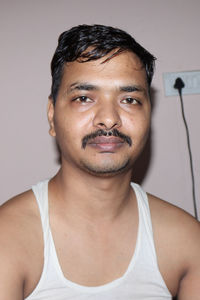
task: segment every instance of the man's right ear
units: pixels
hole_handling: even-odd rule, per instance
[[[50,97],[49,97],[47,109],[47,113],[49,125],[50,126],[49,133],[52,137],[55,137],[56,135],[54,123],[54,106],[53,99]]]

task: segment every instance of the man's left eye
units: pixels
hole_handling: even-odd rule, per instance
[[[139,100],[136,99],[131,97],[128,97],[124,99],[123,98],[122,103],[129,104],[133,104],[133,105],[137,104],[141,104]]]
[[[80,96],[76,98],[75,97],[74,101],[83,103],[87,103],[92,102],[92,100],[86,96]]]

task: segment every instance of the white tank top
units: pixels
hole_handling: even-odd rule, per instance
[[[158,266],[154,243],[150,213],[147,196],[140,186],[133,183],[132,186],[135,192],[137,199],[139,214],[139,225],[136,246],[130,263],[125,273],[122,277],[111,282],[100,286],[92,287],[83,286],[71,281],[65,277],[61,269],[57,256],[49,224],[48,205],[48,180],[39,183],[32,188],[38,204],[42,222],[44,241],[44,265],[41,277],[35,289],[25,300],[85,300],[89,299],[94,300],[155,300],[173,299],[159,271]]]

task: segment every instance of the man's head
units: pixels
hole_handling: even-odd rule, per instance
[[[62,33],[59,38],[57,47],[51,63],[52,82],[51,93],[51,97],[54,103],[55,104],[63,73],[64,65],[69,62],[78,61],[83,63],[87,61],[96,60],[111,53],[109,59],[126,50],[134,53],[138,56],[146,71],[147,81],[149,88],[152,80],[154,69],[154,63],[155,59],[153,55],[152,55],[134,40],[129,34],[122,30],[108,26],[100,25],[81,25],[74,27],[69,30]]]
[[[69,31],[62,34],[52,62],[52,74],[53,78],[52,91],[48,108],[48,117],[50,125],[50,135],[55,136],[60,149],[63,168],[74,170],[83,170],[94,175],[103,176],[111,176],[130,171],[134,162],[142,150],[147,139],[150,125],[151,105],[150,106],[149,87],[152,79],[154,63],[154,58],[129,35],[121,30],[100,25],[88,26],[84,25],[73,28]]]

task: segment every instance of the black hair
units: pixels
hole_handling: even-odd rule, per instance
[[[139,57],[145,68],[147,77],[148,86],[150,87],[154,71],[155,57],[151,54],[139,44],[135,40],[131,35],[120,29],[109,26],[101,25],[81,25],[74,27],[69,30],[62,33],[59,38],[57,47],[51,63],[52,84],[51,91],[51,97],[55,105],[58,92],[61,82],[65,63],[77,60],[80,62],[84,62],[98,59],[105,56],[110,52],[116,49],[116,51],[110,58],[120,52],[127,50],[133,52]]]

